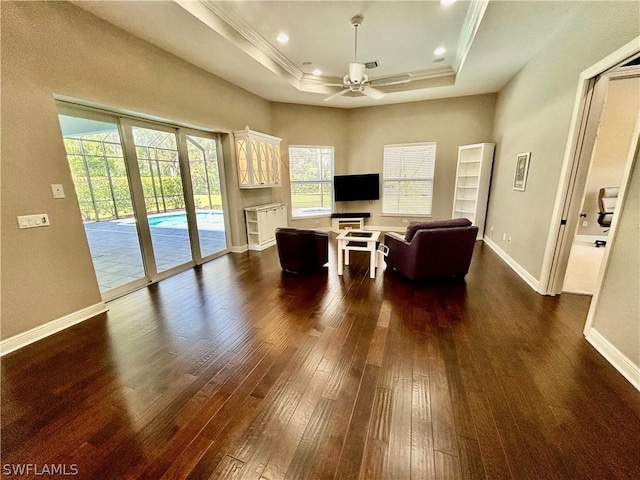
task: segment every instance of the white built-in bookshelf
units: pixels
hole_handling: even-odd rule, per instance
[[[470,145],[460,146],[458,150],[458,158],[452,218],[466,218],[479,228],[477,239],[483,238],[490,181],[495,145],[490,142]]]

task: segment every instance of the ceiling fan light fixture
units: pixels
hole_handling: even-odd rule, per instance
[[[349,63],[349,73],[348,77],[351,83],[358,84],[363,83],[361,82],[367,81],[368,77],[364,73],[365,68],[364,64],[356,63]]]
[[[368,75],[364,72],[369,68],[374,68],[380,65],[378,61],[363,63],[358,62],[358,28],[362,23],[363,19],[363,15],[356,15],[349,20],[350,25],[354,28],[354,61],[349,64],[348,74],[344,76],[342,84],[324,83],[325,86],[336,87],[342,87],[342,90],[331,95],[325,98],[324,101],[330,101],[338,97],[348,94],[361,94],[376,100],[383,98],[385,93],[375,87],[383,87],[409,83],[412,75],[408,74],[378,79],[370,81]]]

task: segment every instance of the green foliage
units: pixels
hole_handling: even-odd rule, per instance
[[[126,167],[117,131],[107,135],[99,134],[77,138],[65,138],[64,141],[83,219],[88,222],[134,216]],[[158,135],[154,130],[136,129],[134,134],[143,191],[148,212],[162,212],[184,209],[185,205],[182,183],[175,145],[175,135]],[[194,200],[197,208],[222,210],[221,191],[214,140],[189,136],[188,148]],[[108,141],[102,142],[106,137]]]

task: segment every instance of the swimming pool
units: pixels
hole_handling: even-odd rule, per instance
[[[160,214],[148,216],[149,227],[166,228],[187,229],[187,220],[186,213],[172,213],[168,214]],[[222,212],[196,212],[196,218],[199,230],[203,230],[224,231],[224,216]]]

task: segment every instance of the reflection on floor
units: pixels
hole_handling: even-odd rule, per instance
[[[594,242],[582,240],[577,236],[572,245],[568,264],[563,286],[563,292],[570,293],[593,295],[595,291],[598,274],[604,253],[606,247],[596,248]]]

